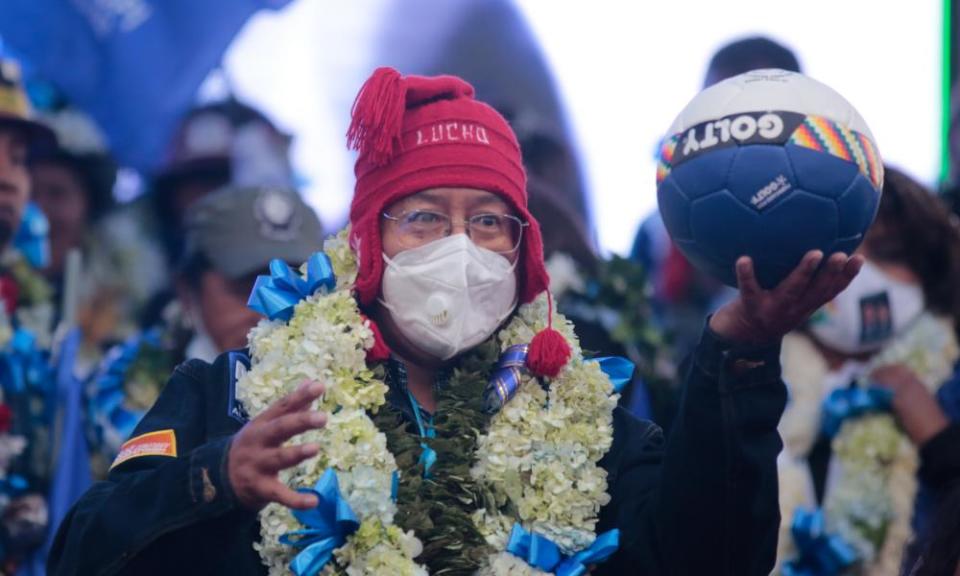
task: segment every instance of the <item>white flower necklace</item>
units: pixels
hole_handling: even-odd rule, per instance
[[[397,507],[391,496],[399,470],[384,436],[369,415],[385,404],[388,387],[366,363],[366,353],[374,346],[374,334],[351,293],[358,267],[346,231],[324,243],[336,277],[335,290],[315,293],[299,302],[288,322],[263,320],[249,335],[252,368],[238,383],[238,396],[253,418],[305,380],[324,381],[327,391],[313,406],[329,414],[326,428],[302,434],[296,442],[317,442],[322,451],[315,457],[281,473],[280,479],[294,488],[313,487],[328,468],[335,470],[340,492],[360,524],[324,567],[322,573],[424,575],[428,570],[415,562],[423,543],[393,523]],[[499,510],[476,509],[473,522],[495,550],[504,550],[514,523],[555,542],[566,555],[592,545],[600,508],[608,502],[606,472],[597,464],[613,443],[612,414],[618,400],[609,379],[595,362],[585,362],[571,326],[560,314],[554,314],[553,323],[567,341],[573,353],[560,374],[544,389],[536,378],[524,374],[515,397],[491,419],[488,429],[479,436],[472,477],[492,492]],[[297,551],[280,541],[281,536],[304,528],[287,508],[271,503],[260,513],[261,541],[254,545],[271,575],[285,574]],[[496,338],[502,349],[528,342],[547,325],[548,301],[543,294],[533,303],[522,306]],[[492,556],[478,570],[486,574],[542,574],[506,551]]]

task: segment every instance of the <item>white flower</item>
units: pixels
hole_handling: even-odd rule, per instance
[[[531,566],[521,559],[507,552],[502,552],[488,557],[487,564],[478,572],[479,576],[532,576],[549,574]]]

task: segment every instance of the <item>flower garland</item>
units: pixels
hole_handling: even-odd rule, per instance
[[[38,347],[48,350],[52,343],[52,327],[54,314],[53,297],[53,289],[44,277],[32,267],[26,257],[16,249],[8,249],[0,258],[0,268],[8,271],[11,283],[9,291],[5,285],[0,294],[0,300],[12,299],[0,308],[0,349],[4,348],[12,339],[14,332],[14,325],[30,332],[33,336]],[[10,310],[16,310],[13,314],[9,314]]]
[[[97,370],[90,378],[85,387],[87,406],[87,437],[92,453],[92,467],[96,477],[104,477],[124,442],[131,437],[133,431],[158,397],[177,361],[170,330],[162,326],[158,326],[132,337],[109,350]]]
[[[345,231],[324,243],[335,276],[336,287],[311,294],[297,303],[288,322],[264,319],[249,335],[253,368],[238,382],[238,397],[254,417],[306,379],[325,382],[327,391],[312,408],[329,413],[327,427],[301,435],[296,442],[317,442],[322,451],[315,457],[281,473],[281,480],[293,487],[313,487],[327,469],[335,470],[341,492],[360,525],[335,552],[322,573],[423,575],[431,568],[440,526],[417,532],[402,529],[415,517],[407,501],[419,488],[444,486],[444,463],[427,478],[414,479],[423,468],[412,467],[420,438],[404,438],[397,418],[390,418],[382,367],[367,364],[367,353],[376,344],[373,329],[361,313],[351,292],[358,266]],[[544,388],[534,376],[523,375],[515,397],[498,413],[465,426],[456,414],[477,409],[464,397],[438,395],[437,439],[429,441],[442,458],[457,437],[468,446],[474,443],[472,460],[453,481],[464,481],[473,495],[464,499],[463,512],[470,515],[476,534],[448,534],[444,537],[471,541],[474,552],[470,567],[485,574],[533,574],[542,573],[504,550],[514,523],[552,540],[567,555],[592,545],[600,508],[609,501],[605,471],[597,465],[612,443],[612,412],[617,400],[611,383],[597,364],[584,361],[570,325],[557,313],[552,322],[572,347],[573,355],[559,375]],[[271,503],[261,513],[261,541],[254,545],[271,574],[285,574],[297,551],[280,540],[303,527],[287,508]],[[501,351],[515,344],[527,344],[547,323],[547,300],[544,296],[521,308],[493,340]],[[468,381],[477,387],[491,367],[485,370],[467,358],[450,388]],[[481,346],[476,349],[477,358],[493,356]],[[399,475],[398,502],[391,498]],[[423,551],[428,567],[415,560]],[[478,533],[490,548],[477,546]]]
[[[917,450],[898,426],[892,414],[874,413],[845,420],[833,442],[833,456],[824,503],[827,530],[840,536],[856,550],[861,560],[860,574],[878,575],[898,575],[903,551],[913,534],[910,525],[917,486],[915,477],[918,464]],[[808,337],[794,334],[785,338],[783,346],[784,379],[790,388],[790,401],[780,427],[786,448],[779,461],[782,522],[778,562],[788,558],[795,552],[789,532],[794,509],[812,506],[812,483],[805,459],[820,432],[821,407],[824,396],[823,383],[829,372],[826,362]],[[867,374],[882,366],[902,364],[910,368],[933,394],[951,374],[960,350],[950,322],[927,313],[920,317],[911,328],[857,370],[857,381],[865,387]]]
[[[0,513],[7,531],[17,529],[19,540],[0,551],[0,564],[13,570],[23,553],[41,542],[46,532],[47,514],[46,500],[36,490],[51,474],[49,456],[52,396],[52,372],[49,362],[49,350],[52,342],[53,292],[49,284],[30,264],[26,257],[17,249],[7,249],[0,258],[0,268],[5,272],[0,278],[0,401]]]

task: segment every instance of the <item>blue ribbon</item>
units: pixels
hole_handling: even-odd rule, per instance
[[[436,437],[436,431],[432,424],[427,426],[424,425],[420,406],[413,395],[408,388],[407,392],[421,439],[420,445],[422,450],[418,463],[423,466],[424,472],[424,478],[428,478],[430,469],[436,462],[438,458],[436,451],[430,447],[424,439],[431,439]]]
[[[867,388],[853,387],[834,390],[823,403],[822,431],[826,436],[831,437],[835,436],[845,419],[857,417],[874,412],[884,412],[890,410],[894,393],[886,388],[872,387]]]
[[[590,361],[599,363],[601,370],[607,375],[611,382],[616,393],[621,392],[626,385],[632,380],[635,369],[635,365],[624,357],[599,357]]]
[[[544,536],[526,531],[519,523],[514,523],[506,549],[510,553],[524,560],[531,566],[550,573],[563,559],[559,546]]]
[[[490,414],[498,412],[508,401],[514,397],[520,385],[522,375],[526,373],[525,364],[529,346],[525,344],[518,344],[509,347],[502,353],[491,375],[484,393],[484,408]]]
[[[258,276],[247,304],[249,308],[273,320],[289,321],[293,314],[294,306],[321,288],[329,291],[335,288],[336,280],[329,257],[322,252],[316,252],[307,262],[307,278],[302,277],[281,260],[275,259],[270,262],[270,276]]]
[[[811,511],[799,509],[795,512],[791,527],[791,532],[799,553],[798,557],[785,563],[782,568],[782,575],[787,576],[838,576],[856,564],[859,559],[856,551],[839,536],[826,533],[823,516],[820,510]]]
[[[336,471],[328,467],[312,489],[302,487],[299,492],[317,495],[318,505],[310,510],[293,510],[293,514],[306,529],[289,532],[279,537],[280,543],[294,547],[300,551],[291,562],[289,566],[292,572],[298,576],[314,576],[331,560],[334,550],[344,545],[346,538],[357,530],[360,523],[349,504],[340,494]]]
[[[26,206],[18,229],[14,238],[14,245],[30,264],[33,268],[40,269],[46,268],[49,264],[50,252],[48,239],[50,226],[49,222],[37,204],[29,202]]]
[[[26,492],[29,486],[28,482],[23,476],[16,474],[12,474],[0,480],[0,492],[6,495],[11,499],[19,496]]]
[[[569,557],[564,557],[558,545],[542,535],[528,532],[518,523],[514,523],[506,550],[510,553],[522,559],[531,566],[543,571],[553,573],[557,576],[580,576],[587,573],[587,567],[605,561],[616,552],[619,546],[619,529],[613,529],[598,536],[591,546]]]
[[[47,361],[47,355],[45,351],[38,348],[34,334],[22,328],[16,328],[6,350],[0,354],[0,380],[5,391],[10,394],[21,394],[29,388],[42,389],[48,383],[51,369]]]
[[[523,375],[527,373],[525,365],[529,346],[525,344],[518,344],[509,347],[502,353],[491,375],[484,393],[484,408],[489,413],[495,413],[502,409],[515,395],[519,387]],[[636,366],[627,359],[620,357],[602,357],[588,361],[598,363],[601,369],[608,377],[613,385],[614,391],[618,393],[631,381]]]

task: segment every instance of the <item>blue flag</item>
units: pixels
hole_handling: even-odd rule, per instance
[[[261,8],[282,8],[290,0],[128,0],[121,2],[106,0],[4,0],[0,22],[0,35],[6,44],[29,63],[36,74],[52,82],[62,90],[70,101],[93,116],[108,136],[112,150],[121,164],[148,171],[162,159],[176,123],[194,101],[197,89],[213,67],[219,64],[227,46],[249,17]]]

